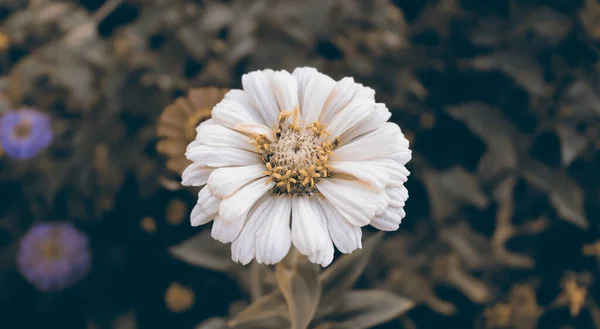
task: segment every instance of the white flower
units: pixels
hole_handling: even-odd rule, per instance
[[[336,81],[312,68],[298,68],[293,72],[265,70],[245,74],[242,78],[243,90],[231,90],[213,109],[211,118],[198,126],[196,139],[187,147],[186,157],[194,163],[183,172],[183,185],[203,186],[198,196],[198,202],[191,214],[191,225],[198,226],[214,220],[212,237],[224,243],[232,242],[232,259],[245,265],[255,258],[260,263],[272,264],[281,261],[292,245],[313,262],[325,267],[333,261],[334,245],[345,254],[361,248],[362,226],[369,225],[388,231],[396,230],[405,214],[403,208],[409,194],[404,185],[410,172],[403,166],[412,158],[408,143],[397,124],[387,122],[391,115],[384,104],[376,103],[374,90],[357,83],[351,77]]]

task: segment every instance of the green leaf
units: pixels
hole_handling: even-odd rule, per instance
[[[192,265],[209,269],[222,272],[228,272],[236,265],[231,259],[229,246],[213,239],[210,235],[210,230],[204,230],[204,231],[184,241],[178,245],[169,248],[169,252],[173,257]]]
[[[364,270],[369,261],[372,254],[376,246],[383,236],[384,232],[378,232],[365,241],[363,248],[341,257],[329,267],[320,275],[320,279],[322,287],[322,294],[321,301],[317,310],[317,318],[321,317],[330,313],[339,303],[341,299],[354,285]]]
[[[277,265],[275,273],[279,289],[287,302],[290,323],[292,329],[306,329],[314,317],[321,295],[321,284],[319,280],[319,272],[317,267],[313,264],[303,255],[296,254],[294,263],[288,266],[284,261]]]
[[[344,295],[339,306],[330,317],[344,320],[338,321],[328,321],[322,324],[317,328],[340,329],[366,329],[389,321],[399,316],[414,307],[414,303],[406,298],[397,295],[390,292],[379,290],[353,290]]]
[[[282,294],[278,291],[262,297],[251,304],[245,309],[236,315],[233,319],[229,321],[228,326],[232,328],[236,328],[257,321],[268,320],[272,318],[280,317],[284,318],[287,317],[286,301]]]

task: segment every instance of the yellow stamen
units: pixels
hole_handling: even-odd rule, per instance
[[[293,114],[292,128],[297,130],[299,128],[298,124],[299,114],[299,106],[297,105],[294,107]]]

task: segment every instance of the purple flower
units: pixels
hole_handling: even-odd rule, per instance
[[[21,273],[33,286],[42,291],[60,291],[76,283],[85,277],[89,271],[91,263],[91,253],[89,247],[88,237],[70,224],[63,222],[45,223],[35,224],[22,239],[20,245],[17,256],[17,264]]]
[[[22,109],[11,111],[4,114],[0,119],[0,143],[5,152],[9,157],[20,160],[29,159],[35,157],[40,151],[51,143],[53,138],[53,132],[50,123],[50,118],[45,114],[30,108],[22,108]]]

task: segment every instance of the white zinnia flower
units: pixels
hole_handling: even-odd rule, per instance
[[[281,261],[292,245],[313,262],[326,267],[333,261],[334,245],[343,253],[349,253],[361,247],[361,226],[370,225],[385,231],[396,230],[405,214],[403,207],[409,194],[404,185],[410,172],[403,166],[412,158],[408,143],[397,124],[387,122],[391,115],[385,105],[375,102],[373,90],[346,78],[336,81],[312,68],[297,68],[294,72],[266,70],[252,72],[242,77],[243,90],[231,90],[213,109],[211,118],[198,126],[196,139],[187,147],[186,157],[194,163],[183,172],[183,185],[204,186],[199,193],[197,204],[191,214],[191,225],[198,226],[214,220],[211,237],[224,243],[232,242],[232,259],[245,265],[255,258],[260,263],[272,264]]]

